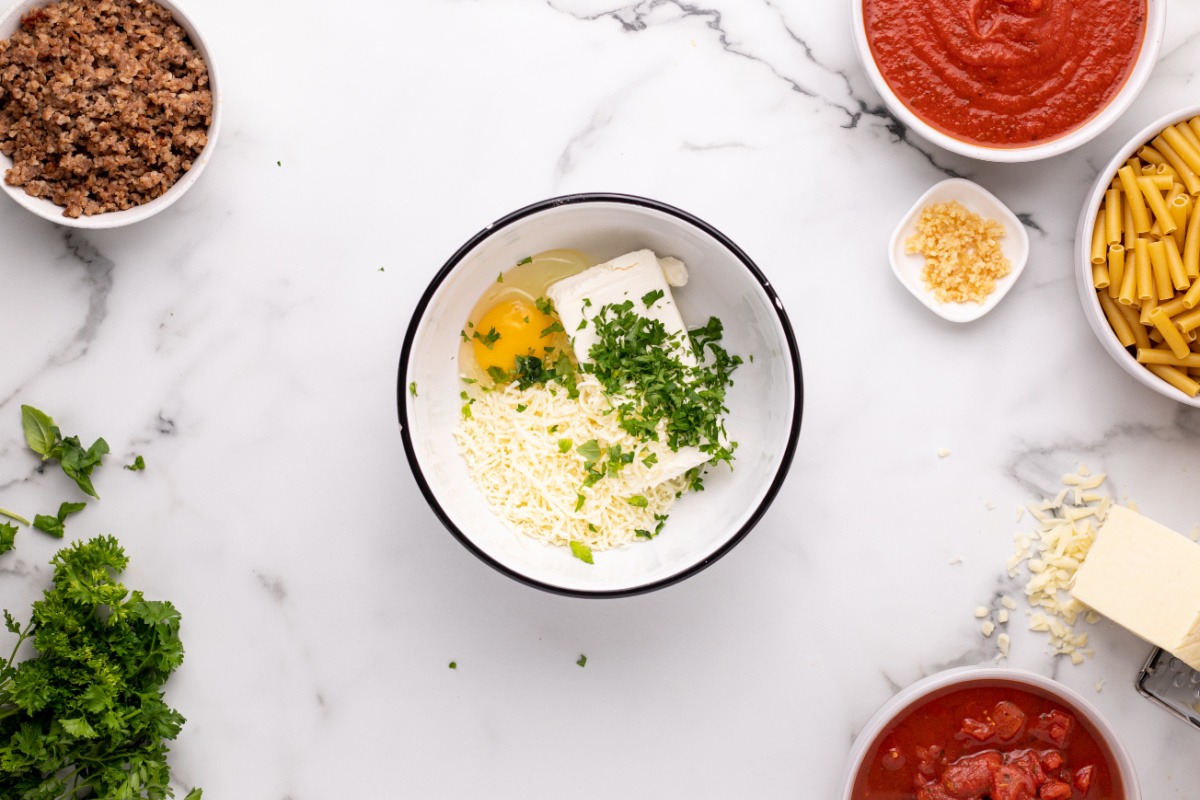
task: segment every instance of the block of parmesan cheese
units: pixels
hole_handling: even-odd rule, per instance
[[[1124,507],[1113,506],[1098,531],[1095,541],[1075,575],[1070,594],[1076,599],[1146,640],[1172,653],[1195,669],[1200,669],[1200,545],[1168,528]]]

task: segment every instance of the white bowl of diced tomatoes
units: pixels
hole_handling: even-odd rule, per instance
[[[905,797],[920,800],[1140,800],[1141,796],[1131,759],[1104,718],[1081,695],[1050,679],[1028,671],[985,667],[965,667],[938,673],[907,687],[880,708],[860,732],[852,748],[843,800],[865,800],[876,797]]]

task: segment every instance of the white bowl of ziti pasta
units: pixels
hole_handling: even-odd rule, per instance
[[[414,477],[436,516],[469,551],[505,575],[547,591],[587,597],[632,595],[671,585],[711,565],[741,541],[761,518],[785,479],[798,440],[803,394],[798,348],[783,306],[766,277],[742,250],[711,225],[667,204],[628,195],[582,194],[548,199],[511,213],[471,237],[437,272],[414,312],[401,349],[397,393],[402,440]]]
[[[1077,231],[1078,286],[1086,315],[1101,344],[1131,376],[1155,391],[1183,403],[1200,408],[1200,212],[1200,104],[1157,119],[1131,139],[1101,171],[1083,208]]]

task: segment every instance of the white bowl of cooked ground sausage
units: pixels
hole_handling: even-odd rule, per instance
[[[95,229],[119,227],[145,219],[172,205],[196,181],[213,153],[220,125],[221,108],[216,69],[206,44],[190,19],[169,0],[23,0],[0,18],[0,186],[14,201],[39,216],[65,226]]]

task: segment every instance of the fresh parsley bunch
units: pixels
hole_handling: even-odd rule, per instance
[[[145,600],[140,591],[130,591],[116,580],[129,561],[115,537],[102,536],[61,549],[52,560],[54,585],[33,605],[31,622],[22,627],[7,610],[3,611],[7,629],[18,637],[9,659],[0,658],[0,796],[6,800],[68,800],[82,795],[107,800],[158,799],[173,797],[165,742],[176,738],[185,719],[163,701],[162,685],[183,660],[183,647],[179,637],[180,615],[170,602]],[[25,641],[31,641],[38,655],[16,664],[16,654]],[[184,800],[200,800],[201,789],[193,789]]]

